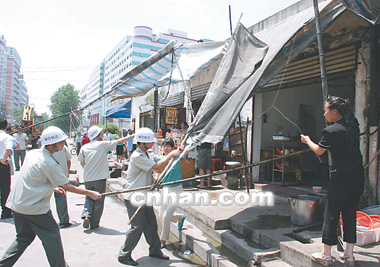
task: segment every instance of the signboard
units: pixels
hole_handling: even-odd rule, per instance
[[[177,124],[177,112],[178,114],[177,108],[166,107],[166,124]]]
[[[43,124],[38,124],[40,125],[33,126],[32,129],[32,134],[36,135],[40,135],[42,132],[43,128]],[[33,118],[33,124],[39,123],[43,121],[43,117],[41,116],[36,116],[34,117]]]

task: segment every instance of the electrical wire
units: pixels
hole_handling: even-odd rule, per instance
[[[286,72],[288,66],[290,62],[290,60],[294,46],[297,36],[299,31],[297,31],[293,38],[294,38],[289,54],[281,79],[280,83],[277,89],[276,94],[273,101],[271,106],[266,109],[266,110],[256,117],[254,118],[253,122],[262,117],[267,112],[272,109],[275,109],[280,114],[288,121],[295,126],[303,133],[302,129],[294,122],[289,118],[275,106],[275,103],[278,97]]]

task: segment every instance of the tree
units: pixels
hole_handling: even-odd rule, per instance
[[[52,113],[52,118],[59,116],[77,109],[79,106],[80,100],[78,92],[73,85],[69,83],[62,86],[51,96],[51,104],[49,107]],[[55,119],[50,124],[61,128],[64,132],[68,132],[70,129],[70,119],[69,115],[68,115]],[[78,124],[76,120],[73,119],[74,127],[78,127]]]
[[[50,120],[49,114],[45,112],[40,115],[41,116],[42,116],[44,121],[48,120],[49,118]],[[44,123],[44,129],[52,125],[51,122],[46,122],[48,123]]]
[[[101,125],[97,124],[97,126],[101,127],[103,129],[103,133],[106,129],[108,129],[110,133],[114,134],[118,134],[119,130],[120,131],[119,127],[115,124],[110,122],[108,122],[106,128],[106,125]]]

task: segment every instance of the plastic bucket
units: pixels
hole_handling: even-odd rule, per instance
[[[301,195],[297,196],[294,196],[288,199],[291,206],[291,216],[290,220],[292,224],[303,226],[309,225],[321,222],[323,221],[321,210],[321,199],[317,197],[308,195]]]
[[[363,212],[364,212],[369,215],[380,215],[380,205],[377,205],[373,206],[367,207],[361,210]]]

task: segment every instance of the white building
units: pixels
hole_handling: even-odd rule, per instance
[[[21,104],[20,96],[22,95],[22,87],[20,79],[21,58],[16,49],[12,47],[7,47],[7,61],[5,83],[5,117],[9,120],[7,121],[13,123],[13,112],[12,114],[14,108],[19,108]]]
[[[0,37],[0,118],[3,118],[5,115],[5,78],[7,62],[6,41],[3,34]]]
[[[91,72],[89,80],[85,87],[81,89],[79,94],[82,107],[93,101],[103,94],[104,82],[104,62],[102,62]],[[100,114],[102,114],[102,104],[100,103],[96,103],[85,110],[83,118],[83,123],[86,128],[94,124],[102,124],[103,122],[100,117]]]
[[[187,43],[196,42],[197,40],[188,38],[186,32],[170,29],[165,33],[153,34],[153,30],[149,27],[143,26],[135,26],[133,36],[125,36],[108,54],[103,61],[104,71],[102,76],[101,68],[98,66],[90,76],[90,80],[85,88],[81,90],[81,102],[83,106],[91,102],[104,93],[110,91],[113,85],[124,75],[137,65],[144,61],[167,44],[170,40],[175,40],[182,43]],[[96,123],[105,124],[104,116],[107,110],[111,108],[115,105],[120,104],[129,100],[127,99],[110,102],[110,99],[104,99],[101,104],[97,103],[88,108],[84,113],[91,117],[89,126]],[[129,126],[119,120],[114,121],[121,128],[128,128]],[[129,120],[122,119],[123,122],[128,121],[129,125]]]
[[[20,105],[24,106],[24,105],[30,101],[28,101],[27,86],[25,82],[24,77],[21,73],[20,77],[21,87],[20,98],[19,96],[20,100],[19,106]]]
[[[27,93],[27,87],[23,79],[23,75],[20,74],[21,62],[21,58],[15,48],[7,46],[6,41],[4,35],[1,35],[0,38],[0,118],[4,118],[8,120],[8,123],[12,124],[14,123],[13,114],[13,109],[22,107],[26,103],[28,98]]]

